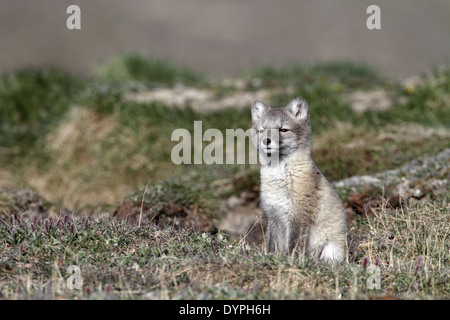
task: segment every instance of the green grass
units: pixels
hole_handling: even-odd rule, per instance
[[[266,66],[247,71],[245,77],[250,79],[254,78],[259,79],[260,86],[265,87],[273,87],[290,85],[299,88],[317,84],[333,85],[337,90],[361,88],[366,89],[374,86],[385,85],[391,86],[391,82],[383,77],[375,71],[365,65],[349,61],[327,61],[308,65],[292,63],[292,64],[280,67]]]
[[[55,69],[26,69],[4,75],[0,78],[0,146],[7,147],[15,146],[19,142],[29,146],[35,143],[41,137],[46,135],[64,116],[72,106],[72,104],[86,104],[98,111],[111,113],[120,102],[122,93],[153,83],[157,85],[173,85],[179,83],[190,85],[199,85],[206,82],[204,76],[189,69],[175,66],[166,61],[159,59],[150,59],[137,54],[130,54],[117,57],[97,67],[93,77],[83,79]],[[134,84],[126,81],[134,81]]]
[[[180,177],[168,179],[159,184],[155,184],[147,186],[142,190],[136,191],[125,197],[124,201],[125,205],[123,211],[119,208],[116,214],[122,218],[127,218],[137,223],[144,221],[152,221],[158,224],[162,224],[173,223],[173,220],[161,221],[168,216],[185,218],[188,215],[195,215],[189,218],[195,219],[198,218],[206,222],[219,218],[219,211],[220,203],[217,194],[207,186],[214,178],[209,175],[201,174],[187,174]],[[212,226],[208,224],[205,229],[212,232]]]
[[[40,136],[47,134],[64,115],[69,109],[74,97],[83,85],[81,80],[73,76],[58,70],[23,70],[11,74],[5,75],[0,78],[0,146],[7,147],[17,146],[18,143],[28,147],[37,141]]]
[[[398,94],[404,98],[405,102],[397,104],[394,107],[383,112],[366,113],[364,116],[368,124],[375,126],[380,126],[387,123],[401,124],[409,122],[418,123],[428,126],[450,128],[450,119],[449,115],[450,105],[450,66],[444,66],[435,70],[432,77],[428,78],[423,85],[413,89],[406,88]]]
[[[165,60],[157,58],[149,58],[137,53],[132,53],[119,56],[111,59],[96,67],[94,71],[95,75],[102,80],[120,82],[134,81],[148,85],[159,85],[163,84],[168,85],[174,85],[178,83],[189,85],[199,85],[205,83],[205,76],[199,73],[187,68],[177,66]]]

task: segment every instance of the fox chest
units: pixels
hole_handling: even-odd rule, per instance
[[[272,170],[270,171],[262,172],[261,179],[261,199],[262,209],[270,216],[274,215],[283,218],[291,216],[295,210],[294,205],[295,201],[294,196],[292,182],[283,170]]]
[[[295,211],[292,204],[292,200],[286,192],[282,190],[266,190],[268,191],[261,190],[261,201],[262,209],[270,216],[289,217]]]

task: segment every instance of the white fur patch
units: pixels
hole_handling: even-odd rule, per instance
[[[325,245],[325,246],[321,254],[320,259],[325,261],[328,262],[340,262],[344,260],[344,249],[338,246],[334,243],[330,242]]]
[[[263,192],[264,202],[269,205],[273,207],[278,209],[276,213],[285,223],[286,227],[288,224],[287,213],[292,212],[292,202],[288,195],[288,191],[284,185],[286,184],[286,171],[284,166],[278,165],[279,166],[267,167],[261,167],[261,178],[262,182],[261,191]]]
[[[286,170],[284,165],[277,165],[279,166],[265,167],[261,167],[261,176],[262,182],[261,189],[264,205],[274,208],[266,211],[269,215],[269,219],[271,219],[270,215],[276,215],[281,224],[282,229],[283,227],[283,239],[281,243],[277,243],[279,250],[287,252],[289,247],[290,237],[290,230],[292,206],[292,201],[289,197],[285,186],[286,180]]]
[[[290,109],[295,118],[302,120],[303,120],[307,119],[309,111],[308,105],[305,99],[299,97],[295,99],[286,107]]]
[[[284,179],[286,175],[286,168],[284,165],[278,164],[280,165],[262,167],[261,170],[261,175],[262,175],[269,180],[273,181],[280,180]]]
[[[304,108],[301,108],[300,112],[299,119],[304,120],[308,117],[308,109],[306,107],[302,107]]]

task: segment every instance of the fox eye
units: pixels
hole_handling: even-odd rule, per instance
[[[279,131],[285,133],[283,132],[288,132],[289,130],[284,128],[280,128],[282,129],[279,129]]]

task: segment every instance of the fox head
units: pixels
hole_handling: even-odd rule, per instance
[[[254,130],[253,141],[261,155],[271,156],[276,155],[280,161],[299,151],[310,153],[310,134],[311,130],[308,104],[306,100],[300,97],[299,96],[284,108],[272,108],[259,101],[254,102],[251,109],[252,119],[252,127]]]

